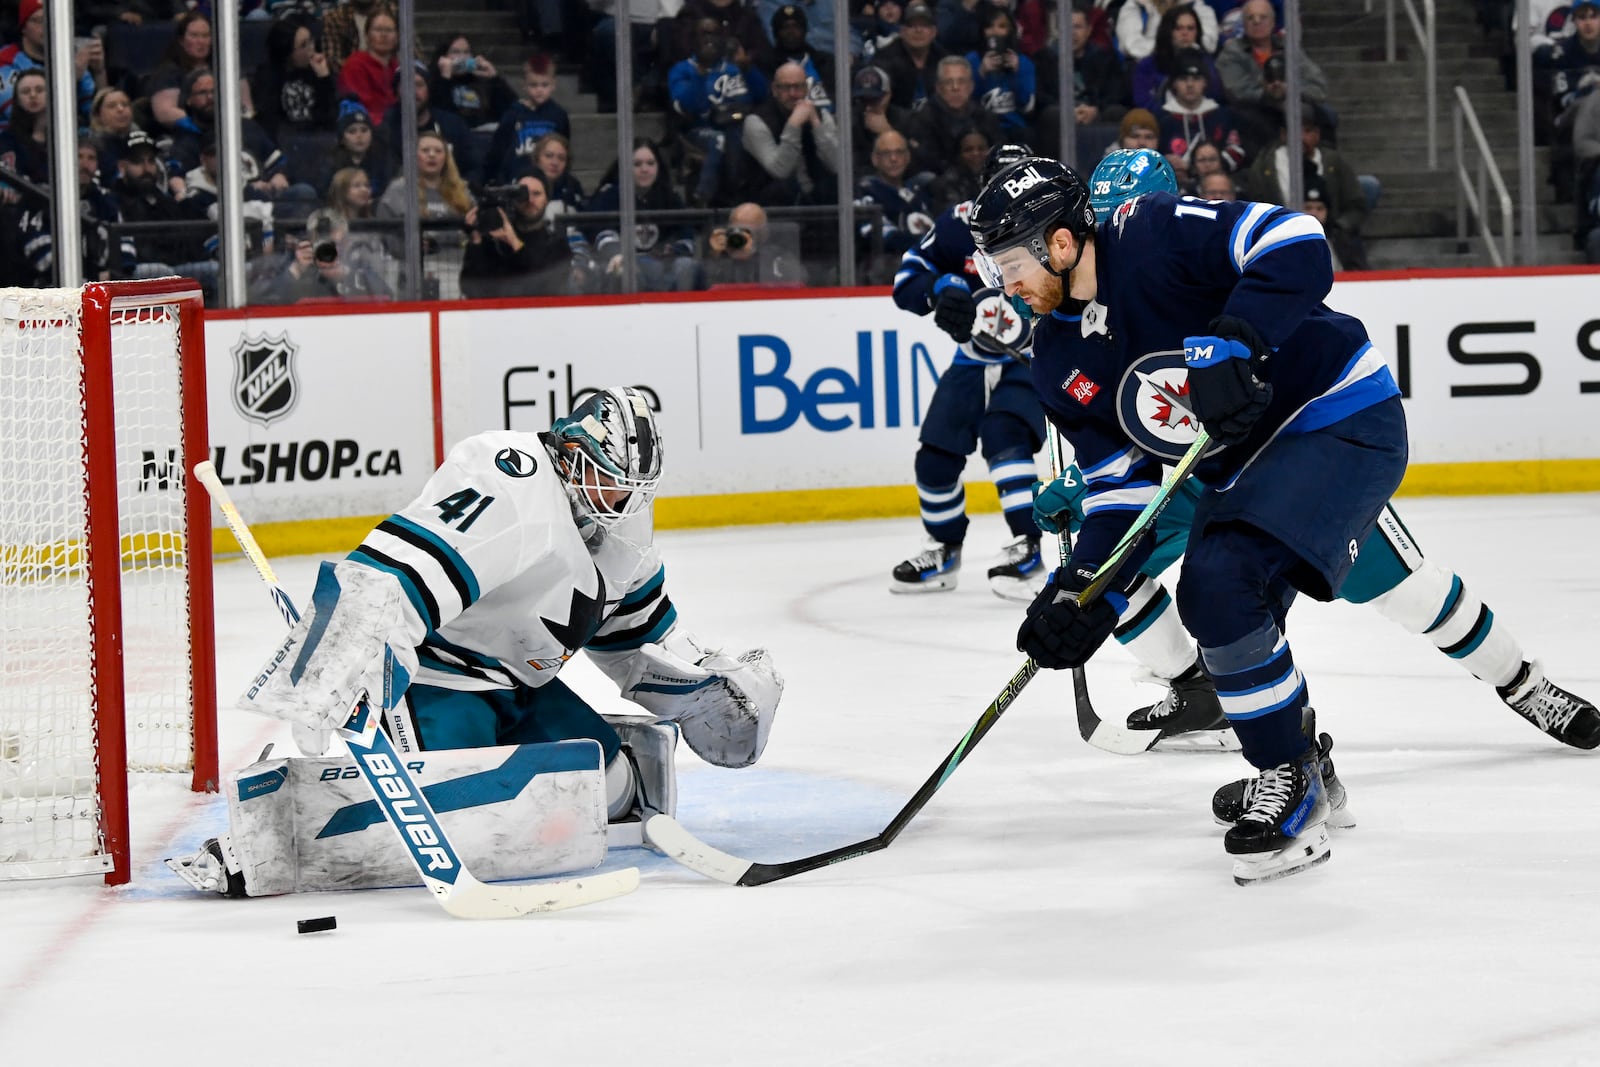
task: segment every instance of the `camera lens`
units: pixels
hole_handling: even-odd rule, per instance
[[[731,251],[741,250],[748,245],[750,237],[748,230],[738,227],[732,227],[727,230],[725,236],[726,248]]]
[[[314,247],[314,258],[317,263],[330,264],[337,261],[338,255],[337,245],[332,240],[324,240],[317,243]]]

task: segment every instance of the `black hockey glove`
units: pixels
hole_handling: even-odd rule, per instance
[[[1104,594],[1085,608],[1079,608],[1076,598],[1094,575],[1091,569],[1074,569],[1070,565],[1057,571],[1029,606],[1026,619],[1018,632],[1017,649],[1031,656],[1042,668],[1067,669],[1082,666],[1113,632],[1120,612],[1116,603],[1127,604],[1118,594]]]
[[[1213,438],[1226,446],[1236,444],[1244,439],[1269,405],[1273,392],[1272,383],[1260,381],[1254,368],[1268,358],[1269,350],[1264,341],[1248,322],[1229,316],[1220,316],[1209,325],[1213,335],[1185,337],[1184,357],[1188,372],[1188,393],[1196,416]]]
[[[936,325],[948,334],[958,343],[965,343],[972,338],[972,329],[976,314],[976,302],[965,281],[954,274],[943,275],[935,284],[933,313]]]

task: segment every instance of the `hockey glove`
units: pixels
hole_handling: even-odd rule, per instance
[[[1042,667],[1050,669],[1081,668],[1112,633],[1126,600],[1117,594],[1109,593],[1095,600],[1087,607],[1079,608],[1076,597],[1094,576],[1091,568],[1074,568],[1069,565],[1057,571],[1030,605],[1017,639],[1018,650],[1027,654]]]
[[[1033,520],[1042,530],[1058,535],[1075,533],[1083,521],[1083,501],[1086,491],[1084,479],[1074,463],[1048,483],[1034,482]]]
[[[1184,357],[1188,372],[1188,391],[1194,413],[1214,439],[1227,446],[1239,443],[1248,435],[1271,401],[1274,387],[1256,376],[1254,365],[1266,360],[1270,352],[1263,340],[1248,323],[1230,316],[1221,316],[1211,323],[1212,335],[1185,337]]]
[[[972,338],[972,329],[976,314],[976,302],[965,280],[954,274],[946,274],[939,278],[934,285],[934,317],[936,325],[948,334],[958,343],[966,343]]]

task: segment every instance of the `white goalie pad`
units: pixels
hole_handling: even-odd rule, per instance
[[[438,814],[440,823],[468,867],[483,881],[526,878],[594,868],[604,859],[607,846],[603,751],[598,741],[584,740],[410,754],[404,761]],[[353,760],[347,758],[267,758],[236,773],[227,785],[232,845],[250,897],[309,891],[398,887],[421,885],[410,856],[375,801]]]
[[[635,771],[633,809],[626,818],[610,822],[607,827],[608,843],[611,848],[644,846],[643,824],[653,815],[659,813],[675,815],[677,796],[675,752],[680,730],[674,722],[656,723],[643,718],[624,718],[605,715],[606,721],[615,728]]]
[[[764,750],[785,684],[768,651],[760,648],[734,653],[705,648],[691,635],[674,630],[661,644],[645,644],[635,653],[621,693],[662,720],[677,722],[691,751],[704,760],[718,766],[736,768],[754,764]]]
[[[406,628],[405,595],[394,575],[348,561],[322,563],[312,600],[303,616],[237,702],[240,708],[287,721],[310,731],[333,729],[342,724],[362,692],[390,708],[403,692],[416,668],[414,641]]]

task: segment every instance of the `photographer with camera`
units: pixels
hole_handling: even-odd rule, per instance
[[[479,298],[564,295],[574,291],[574,261],[568,241],[546,217],[550,189],[544,174],[531,164],[525,165],[514,182],[501,186],[484,186],[475,207],[467,213],[468,244],[461,271],[460,288],[464,297]]]
[[[798,227],[792,223],[769,224],[765,210],[758,204],[746,201],[730,209],[726,224],[712,230],[706,241],[705,273],[708,286],[733,285],[800,286],[805,284],[805,274],[799,251]]]
[[[348,238],[348,226],[343,218],[327,210],[317,210],[307,220],[306,233],[293,242],[287,263],[277,275],[268,279],[264,287],[250,296],[253,303],[290,304],[309,299],[372,300],[393,298],[392,291],[380,275],[370,268],[347,259],[341,248]]]
[[[752,110],[754,102],[743,72],[733,61],[732,54],[740,48],[738,41],[727,36],[720,22],[707,17],[697,24],[693,54],[670,69],[668,81],[674,112],[680,123],[679,136],[703,156],[692,198],[693,206],[702,207],[720,203],[722,190],[737,188],[743,180],[744,160],[741,133],[744,116]]]

